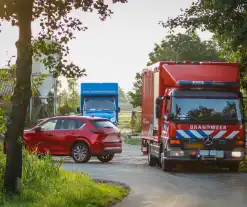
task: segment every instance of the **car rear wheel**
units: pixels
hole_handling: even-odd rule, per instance
[[[82,142],[79,142],[77,143],[73,146],[71,151],[71,155],[73,159],[76,163],[84,163],[88,162],[91,158],[90,151],[88,145]]]
[[[114,154],[111,154],[107,155],[97,156],[97,159],[100,161],[106,163],[104,162],[109,162],[114,158]]]

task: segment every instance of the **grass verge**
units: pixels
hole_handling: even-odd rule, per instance
[[[245,162],[244,160],[240,165],[240,167],[239,171],[242,172],[247,172],[247,155],[245,158]]]
[[[139,139],[129,139],[128,137],[126,141],[125,139],[125,143],[127,144],[134,145],[141,145],[141,140]]]
[[[123,199],[128,194],[128,190],[122,187],[110,184],[96,183],[87,175],[80,173],[68,172],[59,168],[62,163],[54,163],[49,155],[41,159],[36,158],[36,156],[30,154],[26,151],[23,152],[23,167],[22,190],[21,195],[10,200],[5,198],[4,194],[0,193],[0,204],[1,206],[12,207],[65,207],[77,207],[81,206],[86,207],[106,207]],[[5,155],[1,153],[0,156],[0,191],[3,192],[3,181],[5,161]]]
[[[123,135],[124,139],[124,143],[132,145],[141,145],[141,139],[133,138],[129,138],[131,137],[127,135]],[[135,136],[139,136],[137,135],[132,135]]]

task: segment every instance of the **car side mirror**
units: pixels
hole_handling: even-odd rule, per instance
[[[39,126],[38,126],[34,128],[35,133],[36,132],[40,132],[41,131],[41,127]]]
[[[77,107],[77,113],[80,113],[81,112],[80,107]]]
[[[119,106],[117,109],[118,114],[121,110],[121,108]]]

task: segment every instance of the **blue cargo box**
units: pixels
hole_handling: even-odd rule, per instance
[[[84,96],[106,95],[110,95],[117,96],[118,94],[118,83],[81,83],[81,95]]]

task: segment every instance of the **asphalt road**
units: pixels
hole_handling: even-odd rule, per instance
[[[230,207],[246,207],[247,203],[247,174],[241,173],[231,173],[219,171],[217,172],[199,171],[189,172],[182,172],[164,173],[159,167],[149,167],[147,164],[147,157],[143,157],[140,152],[140,147],[135,146],[125,145],[123,153],[115,157],[115,159],[110,163],[106,164],[102,164],[95,160],[93,160],[86,164],[75,164],[73,161],[67,160],[68,162],[64,164],[64,168],[68,170],[73,170],[87,172],[91,174],[95,178],[105,179],[110,180],[123,182],[130,186],[132,190],[129,196],[121,203],[116,206],[119,207],[141,207],[145,206],[156,207]]]

